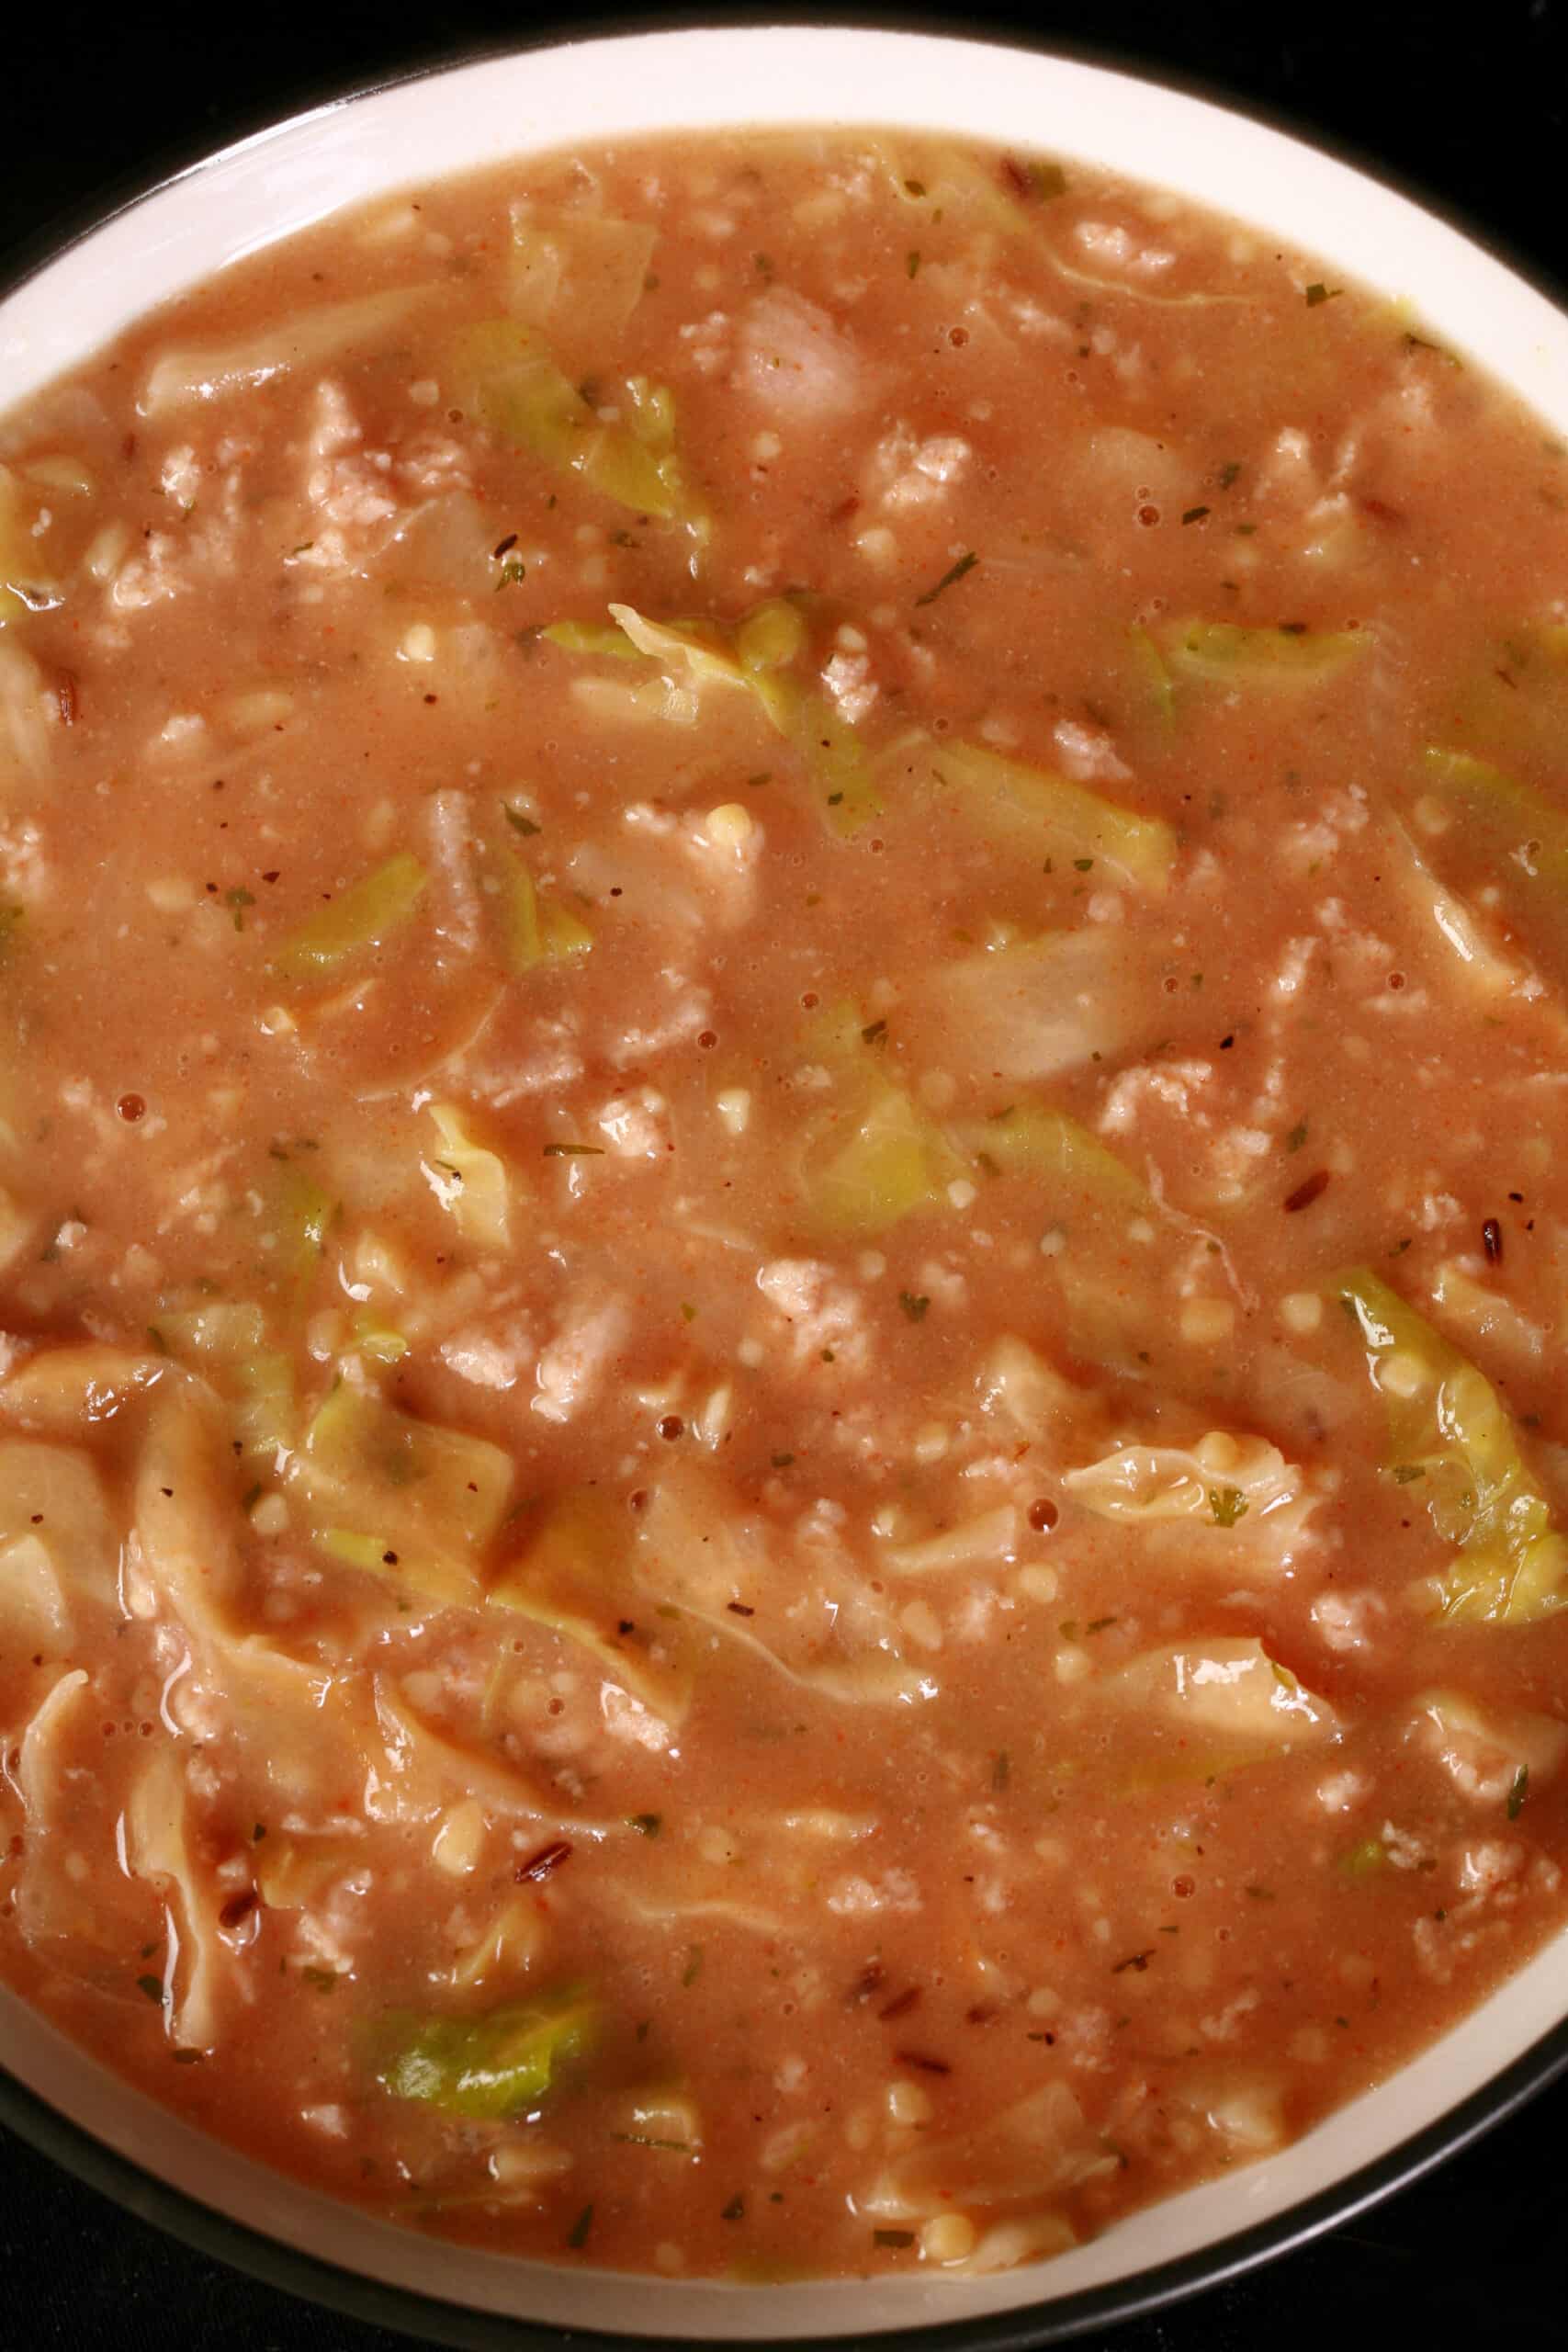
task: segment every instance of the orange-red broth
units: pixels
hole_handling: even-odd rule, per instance
[[[530,2253],[746,2277],[1027,2259],[1298,2132],[1427,2042],[1562,1922],[1561,1246],[1563,458],[1532,417],[1392,308],[1246,232],[1122,183],[915,139],[706,140],[548,160],[377,206],[225,272],[13,415],[3,429],[6,1120],[5,1968],[29,1998],[182,2113],[330,2189],[428,2227]]]

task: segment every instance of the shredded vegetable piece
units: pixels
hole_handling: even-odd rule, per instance
[[[513,972],[522,976],[546,964],[560,962],[592,951],[594,936],[588,926],[555,899],[541,897],[526,867],[513,857],[508,876],[505,910],[508,959]]]
[[[520,2119],[560,2086],[561,2075],[590,2051],[598,2026],[596,2007],[580,1987],[538,2001],[509,2005],[477,2018],[388,2018],[377,2037],[384,2049],[376,2067],[376,2080],[392,2098],[431,2105],[451,2115],[494,2122]]]
[[[1157,893],[1167,887],[1178,855],[1175,833],[1163,820],[1143,817],[1066,778],[967,743],[930,745],[925,757],[937,787],[956,794],[988,830],[997,826],[1032,837],[1043,853],[1067,859],[1089,856],[1129,883]]]
[[[299,368],[316,368],[359,345],[372,342],[424,303],[437,289],[429,286],[395,288],[298,313],[286,322],[229,345],[164,351],[151,370],[140,403],[142,415],[154,419],[192,401],[209,401]]]
[[[479,1143],[468,1128],[468,1114],[449,1104],[430,1104],[428,1113],[437,1130],[440,1148],[421,1163],[432,1190],[458,1228],[470,1240],[489,1249],[506,1250],[512,1240],[507,1164],[497,1153]]]
[[[472,1605],[479,1599],[479,1563],[499,1527],[511,1491],[513,1470],[509,1456],[482,1439],[405,1415],[344,1380],[318,1408],[289,1472],[306,1504],[313,1535],[332,1555],[378,1575],[394,1589],[442,1602]]]
[[[411,854],[402,852],[349,888],[286,940],[273,961],[273,968],[284,978],[303,979],[332,969],[347,959],[381,944],[411,920],[427,885],[425,870]]]
[[[558,471],[572,473],[617,504],[653,518],[683,524],[699,544],[705,543],[711,526],[705,511],[688,486],[676,447],[674,402],[669,391],[638,377],[626,379],[623,403],[630,421],[606,424],[576,385],[561,371],[536,332],[506,320],[473,328],[460,339],[453,356],[457,379],[471,384],[476,410],[493,432],[523,447]]]
[[[1370,1376],[1382,1396],[1391,1443],[1387,1469],[1407,1487],[1418,1487],[1436,1531],[1455,1551],[1438,1583],[1440,1614],[1447,1619],[1507,1624],[1531,1623],[1568,1602],[1568,1541],[1553,1525],[1550,1504],[1524,1462],[1510,1419],[1484,1376],[1379,1277],[1359,1267],[1337,1278],[1331,1288],[1358,1327]]]
[[[1371,637],[1364,631],[1314,631],[1287,624],[1273,628],[1248,628],[1228,623],[1191,621],[1169,633],[1164,648],[1166,661],[1180,674],[1208,683],[1241,687],[1290,687],[1318,684],[1338,674],[1371,649]]]
[[[488,1594],[490,1606],[517,1613],[548,1628],[586,1651],[601,1671],[667,1721],[677,1724],[686,1712],[692,1676],[668,1625],[638,1622],[645,1614],[641,1596],[636,1595],[626,1510],[586,1487],[559,1498],[542,1514],[525,1548],[498,1575]]]

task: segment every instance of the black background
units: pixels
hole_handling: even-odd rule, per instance
[[[1139,65],[1278,118],[1414,187],[1547,280],[1568,277],[1568,213],[1562,169],[1568,116],[1568,0],[1477,0],[1409,8],[1369,0],[1167,0],[1161,7],[1077,2],[984,10],[964,23]],[[8,10],[0,35],[0,283],[60,228],[87,220],[105,199],[303,103],[441,55],[525,40],[584,17],[499,6],[300,5],[300,0],[213,0],[204,8],[32,1]],[[1562,2085],[1463,2157],[1349,2226],[1232,2286],[1112,2334],[1116,2352],[1292,2352],[1349,2330],[1441,2352],[1459,2345],[1562,2346],[1568,2332],[1568,2085]],[[393,2352],[405,2340],[306,2306],[178,2247],[0,2132],[0,2346],[30,2352]],[[874,90],[846,95],[846,112],[876,115]],[[775,12],[874,17],[877,10]],[[705,18],[771,11],[693,10]],[[653,15],[624,8],[610,22]]]

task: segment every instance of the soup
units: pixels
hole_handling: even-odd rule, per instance
[[[550,2259],[739,2278],[1001,2267],[1058,2252],[1141,2203],[1278,2146],[1438,2035],[1564,1921],[1564,1179],[1568,466],[1535,420],[1397,308],[1179,200],[1039,159],[865,133],[708,139],[547,159],[384,203],[234,266],[10,416],[0,435],[0,928],[4,969],[0,1610],[5,1973],[28,1999],[186,2117],[326,2189],[418,2226]]]

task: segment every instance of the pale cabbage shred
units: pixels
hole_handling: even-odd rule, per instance
[[[935,1687],[881,1610],[861,1656],[784,1652],[731,1613],[732,1598],[774,1570],[767,1536],[730,1519],[722,1488],[697,1473],[660,1480],[634,1547],[592,1488],[513,1524],[511,1460],[484,1440],[400,1413],[366,1376],[408,1345],[373,1316],[362,1319],[359,1352],[309,1410],[294,1398],[289,1358],[259,1306],[217,1303],[164,1313],[149,1356],[85,1345],[40,1356],[0,1387],[0,1407],[26,1434],[0,1439],[0,1611],[15,1634],[68,1656],[96,1612],[150,1611],[179,1630],[278,1788],[305,1795],[321,1733],[292,1745],[294,1722],[319,1716],[378,1756],[366,1805],[370,1821],[432,1820],[465,1791],[495,1810],[604,1838],[628,1825],[572,1816],[554,1790],[447,1736],[378,1676],[371,1741],[331,1678],[247,1627],[224,1462],[231,1445],[297,1500],[323,1557],[371,1579],[362,1594],[525,1617],[547,1629],[655,1714],[678,1726],[718,1636],[829,1699],[908,1705]],[[704,692],[739,688],[804,761],[832,832],[852,838],[901,786],[959,797],[984,824],[1017,825],[1151,893],[1168,888],[1178,851],[1170,828],[985,748],[908,738],[874,756],[797,671],[807,630],[795,605],[770,604],[730,630],[610,608],[615,626],[563,622],[544,633],[569,653],[654,661]],[[1515,1623],[1561,1604],[1568,1558],[1495,1396],[1480,1374],[1375,1278],[1354,1272],[1338,1285],[1389,1405],[1394,1466],[1430,1480],[1433,1521],[1458,1550],[1441,1591],[1446,1614]],[[710,524],[682,473],[669,394],[631,379],[627,428],[599,425],[538,339],[557,308],[592,297],[624,323],[646,277],[654,232],[623,221],[517,217],[512,324],[476,331],[460,350],[488,419],[549,463],[705,542]],[[1061,1111],[1028,1102],[982,1128],[944,1131],[856,1045],[852,1012],[818,1042],[861,1105],[851,1136],[819,1159],[810,1187],[824,1234],[855,1238],[940,1202],[957,1172],[985,1163],[1090,1199],[1097,1216],[1125,1224],[1156,1210],[1139,1180]],[[1148,1547],[1177,1535],[1186,1559],[1287,1567],[1312,1507],[1299,1470],[1263,1438],[1213,1431],[1185,1445],[1129,1440],[1059,1476],[1062,1493]],[[569,1989],[470,2015],[387,2020],[376,2072],[389,2096],[482,2121],[525,2114],[592,2052],[594,2002]],[[1063,2085],[1051,2084],[961,2141],[925,2140],[886,2164],[859,2205],[893,2222],[1054,2198],[1118,2162]],[[1250,1636],[1218,1635],[1145,1652],[1102,1682],[1108,1702],[1214,1736],[1227,1770],[1293,1743],[1334,1739],[1337,1715]],[[192,1794],[177,1747],[157,1742],[132,1785],[123,1859],[168,1906],[161,2003],[171,2039],[186,2052],[217,2047],[233,1968],[191,1835]],[[1191,622],[1135,642],[1163,718],[1176,718],[1180,683],[1289,688],[1329,679],[1367,650],[1362,639]],[[305,313],[285,335],[166,356],[145,387],[150,417],[333,357],[393,323],[428,291],[415,288]],[[273,969],[284,983],[326,978],[416,920],[427,876],[404,852],[352,885],[279,950]],[[468,1245],[504,1251],[517,1224],[518,1180],[461,1102],[430,1102],[425,1178]],[[1461,1693],[1429,1693],[1417,1724],[1456,1769],[1544,1775],[1560,1764],[1568,1735],[1549,1718],[1486,1719]],[[16,1776],[34,1838],[46,1849],[59,1794],[57,1747],[90,1683],[83,1668],[58,1673],[22,1736]],[[516,976],[587,952],[592,935],[513,858],[507,869],[509,964]],[[980,1375],[984,1406],[1034,1431],[1084,1419],[1081,1396],[1014,1341]],[[902,1577],[1013,1560],[1017,1513],[1005,1504],[931,1538],[885,1546],[881,1564]],[[356,1862],[360,1837],[278,1838],[257,1870],[265,1904],[305,1909]],[[49,752],[38,673],[14,628],[0,637],[0,710],[13,763],[41,774]],[[483,1988],[533,1962],[539,1915],[524,1899],[504,1903],[451,1972],[455,1988]],[[92,1444],[122,1417],[141,1423],[131,1556],[123,1564]],[[953,2267],[980,2271],[1061,2250],[1074,2233],[1051,2210],[996,2225]],[[1515,808],[1541,829],[1545,808],[1468,754],[1431,753],[1431,783],[1459,801]],[[335,1245],[331,1195],[302,1178],[282,1204],[302,1292]],[[631,2103],[626,2138],[694,2155],[704,2137],[696,2107],[675,2090]],[[16,623],[39,592],[19,547],[14,484],[0,467],[0,623]],[[1053,975],[1094,942],[1082,935],[1017,944],[975,964],[975,996],[1026,969]],[[1248,2153],[1279,2134],[1269,2093],[1185,2091]],[[782,1921],[720,1897],[642,1902],[649,1921],[723,1917],[775,1934]],[[1088,1058],[1103,1016],[1032,1047],[1032,1080]],[[632,1588],[671,1613],[650,1647],[626,1640],[620,1614]],[[1484,966],[1463,911],[1430,884],[1434,917],[1463,957]],[[945,180],[919,191],[887,161],[901,201],[952,200]],[[1379,1380],[1393,1355],[1420,1370],[1415,1395]],[[966,187],[1003,229],[1017,223],[992,186]],[[1139,295],[1179,304],[1235,298]],[[1100,284],[1055,255],[1065,278]]]

